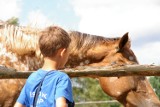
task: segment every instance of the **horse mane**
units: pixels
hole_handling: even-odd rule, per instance
[[[119,37],[113,38],[107,38],[102,36],[87,34],[88,33],[83,33],[76,31],[70,31],[69,34],[70,36],[72,41],[70,45],[71,51],[71,53],[81,52],[84,53],[88,50],[93,48],[97,46],[98,45],[106,45],[111,46],[113,43],[114,45],[116,41],[117,43],[120,39]]]
[[[38,44],[39,34],[41,30],[42,29],[27,27],[19,26],[15,26],[6,24],[1,27],[0,30],[0,42],[3,43],[3,44],[7,50],[15,53],[18,55],[33,55],[39,56],[41,55]],[[101,36],[93,35],[76,31],[70,31],[68,32],[70,36],[72,41],[70,45],[71,50],[70,53],[75,54],[76,54],[79,52],[83,53],[87,52],[87,50],[91,49],[97,46],[98,45],[104,45],[109,47],[115,45],[116,42],[118,46],[118,43],[120,39],[119,37],[115,38],[108,38]]]
[[[17,26],[5,24],[6,25],[2,25],[4,26],[0,28],[0,42],[3,43],[4,47],[9,51],[11,51],[19,55],[31,54],[35,53],[38,48],[39,50],[38,45],[38,41],[39,37],[38,34],[40,31],[40,29],[39,29],[28,27]],[[38,54],[37,52],[36,54]]]

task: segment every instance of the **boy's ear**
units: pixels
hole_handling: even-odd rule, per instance
[[[66,50],[66,48],[62,48],[61,50],[60,48],[60,55],[63,56],[65,54]]]

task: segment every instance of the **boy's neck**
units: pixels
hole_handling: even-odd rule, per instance
[[[42,67],[43,70],[49,71],[54,70],[58,70],[59,66],[58,67],[58,63],[55,59],[45,58],[44,59],[44,63]]]

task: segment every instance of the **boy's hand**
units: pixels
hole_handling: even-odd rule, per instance
[[[14,106],[15,107],[27,107],[18,102],[16,102]]]
[[[56,107],[68,107],[66,100],[64,97],[59,97],[61,98],[57,98],[56,101]]]

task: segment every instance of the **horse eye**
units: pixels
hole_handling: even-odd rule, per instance
[[[111,63],[111,66],[116,64],[116,61],[115,61]]]
[[[129,56],[129,60],[133,61],[134,59],[134,57],[133,56]]]
[[[116,47],[116,51],[117,53],[121,51],[120,50],[119,47]]]

